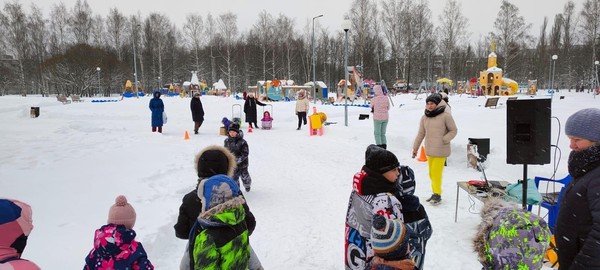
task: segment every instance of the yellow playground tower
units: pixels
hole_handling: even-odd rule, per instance
[[[479,80],[481,93],[485,95],[489,95],[494,96],[498,95],[505,96],[514,95],[518,90],[518,84],[513,80],[507,78],[503,78],[503,70],[497,67],[497,56],[494,51],[495,49],[495,45],[493,41],[491,47],[491,52],[488,56],[488,60],[487,69],[480,72]]]

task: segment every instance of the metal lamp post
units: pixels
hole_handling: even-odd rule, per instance
[[[344,86],[344,94],[345,104],[344,108],[345,118],[345,126],[348,126],[348,79],[349,81],[348,72],[348,32],[350,28],[351,24],[350,20],[347,18],[345,18],[342,24],[343,29],[345,33],[344,55],[344,65],[343,69],[345,81]]]
[[[552,72],[551,89],[555,88],[554,87],[554,81],[555,67],[555,63],[558,58],[558,55],[553,55],[552,58]]]
[[[98,94],[101,94],[101,86],[100,73],[101,69],[102,68],[98,67],[95,69],[97,70],[98,80]]]
[[[313,93],[312,93],[315,104],[316,102],[315,92],[316,90],[316,77],[315,58],[315,38],[314,31],[315,33],[314,26],[314,20],[323,16],[322,14],[312,18],[312,46],[311,44],[312,50],[312,55],[311,55],[313,74],[312,73],[313,85]]]
[[[158,90],[160,91],[162,87],[161,86],[161,78],[162,77],[158,76]]]
[[[137,27],[141,27],[139,26],[141,25],[137,24],[133,34],[133,45],[132,43],[133,48],[133,52],[134,70],[134,74],[135,86],[135,90],[134,88],[136,98],[139,98],[138,83],[137,70],[136,51],[136,41],[135,37],[137,32]]]

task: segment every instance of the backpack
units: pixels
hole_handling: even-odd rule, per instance
[[[521,208],[502,208],[494,219],[492,226],[488,234],[485,249],[486,258],[485,269],[541,269],[550,239],[551,234],[546,222],[538,216]]]

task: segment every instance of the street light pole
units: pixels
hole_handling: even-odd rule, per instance
[[[135,86],[135,90],[134,88],[136,98],[139,98],[138,85],[137,69],[136,50],[136,41],[135,37],[137,33],[137,28],[141,25],[137,24],[135,27],[133,34],[133,45],[132,43],[133,48],[133,52],[134,70],[134,74]]]
[[[100,73],[101,69],[102,68],[98,67],[95,69],[97,70],[98,78],[98,94],[101,94],[101,86]]]
[[[316,87],[316,77],[315,58],[315,38],[314,31],[315,33],[314,25],[315,19],[322,17],[323,16],[322,14],[312,18],[312,46],[311,44],[312,50],[312,55],[311,55],[313,74],[313,94],[312,92],[314,102],[316,103],[315,91]]]
[[[595,72],[596,82],[595,87],[599,87],[600,86],[600,82],[598,78],[598,65],[600,65],[600,61],[596,60],[594,63],[595,67]],[[594,98],[598,93],[596,92],[596,88],[593,89],[594,93]]]
[[[554,89],[554,82],[555,66],[555,62],[558,58],[558,55],[553,55],[552,58],[552,78],[551,89]]]
[[[162,89],[161,84],[161,78],[162,77],[158,76],[158,90],[160,91]]]
[[[349,19],[346,17],[343,22],[342,26],[345,33],[344,56],[344,64],[343,69],[345,81],[344,86],[344,95],[345,103],[344,107],[345,119],[345,126],[348,126],[348,84],[349,80],[348,71],[348,32],[350,28],[351,23]]]

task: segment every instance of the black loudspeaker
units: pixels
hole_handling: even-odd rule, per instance
[[[550,164],[550,148],[551,116],[551,99],[518,99],[516,100],[507,100],[507,164]]]

